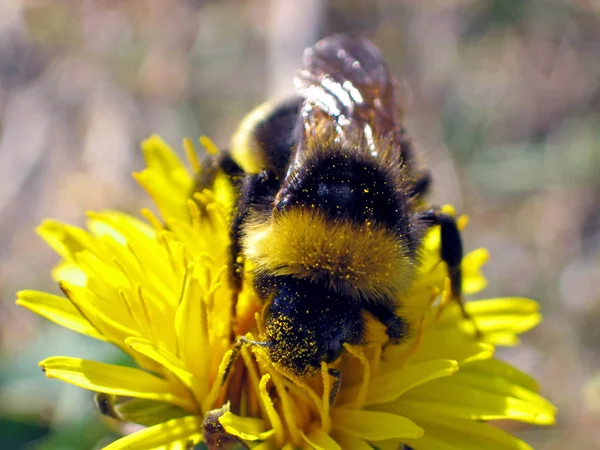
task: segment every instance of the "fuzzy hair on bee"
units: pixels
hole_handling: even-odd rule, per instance
[[[258,208],[247,218],[241,240],[244,255],[254,263],[258,278],[264,275],[287,276],[309,280],[356,301],[383,301],[388,298],[398,297],[408,289],[414,270],[416,234],[420,232],[412,224],[397,220],[397,210],[411,210],[414,199],[407,195],[408,173],[400,161],[390,167],[364,153],[365,140],[357,131],[350,144],[338,142],[333,129],[313,133],[305,151],[300,153],[301,157],[288,173],[289,185],[279,190],[276,197],[265,201],[276,206],[273,211]],[[338,180],[331,199],[327,199],[322,186],[324,178],[337,176]],[[303,191],[303,197],[290,201],[290,191]],[[395,144],[390,140],[377,143],[382,150]],[[374,212],[380,210],[384,213],[377,217]]]
[[[426,197],[430,183],[429,172],[418,163],[411,141],[401,122],[397,84],[378,49],[365,38],[333,34],[305,51],[302,67],[294,81],[298,95],[282,102],[264,104],[248,115],[234,136],[230,150],[212,161],[213,172],[230,176],[238,194],[231,226],[231,282],[236,290],[244,285],[244,261],[251,263],[254,288],[265,304],[262,320],[265,329],[257,342],[241,337],[239,343],[260,347],[277,366],[290,376],[302,377],[317,373],[323,363],[333,363],[343,353],[345,345],[364,345],[366,341],[366,318],[369,314],[384,326],[391,343],[402,342],[411,332],[410,324],[401,311],[419,263],[418,250],[425,233],[433,224],[441,227],[441,259],[447,265],[453,296],[462,308],[461,282],[462,241],[454,218],[427,204]],[[211,176],[204,176],[197,189],[210,185]],[[335,368],[329,368],[339,387],[341,375]]]

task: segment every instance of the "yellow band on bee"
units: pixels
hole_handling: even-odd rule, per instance
[[[266,118],[274,109],[277,104],[272,102],[265,102],[257,107],[245,116],[232,138],[230,153],[235,162],[242,168],[245,173],[259,173],[264,169],[265,163],[265,158],[264,149],[261,149],[255,138],[255,131],[257,126],[266,119]]]
[[[258,271],[280,276],[288,275],[323,283],[335,291],[358,298],[380,298],[403,291],[410,284],[413,270],[404,240],[385,227],[370,222],[360,223],[347,219],[329,219],[321,212],[307,208],[298,208],[275,214],[269,219],[251,218],[245,229],[243,244],[245,254]]]

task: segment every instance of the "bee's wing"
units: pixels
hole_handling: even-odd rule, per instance
[[[305,100],[301,113],[304,136],[299,138],[307,139],[319,125],[332,125],[337,135],[343,140],[350,140],[353,132],[360,132],[367,145],[367,151],[374,156],[384,157],[396,162],[401,158],[401,142],[403,138],[403,131],[400,122],[400,113],[397,101],[397,81],[390,73],[379,50],[365,38],[335,35],[322,40],[304,52],[303,67],[294,80],[296,87]],[[378,138],[384,138],[399,145],[386,146],[386,155],[379,155],[376,143]]]

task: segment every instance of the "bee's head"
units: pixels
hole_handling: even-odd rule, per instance
[[[305,376],[313,374],[319,370],[322,361],[329,363],[338,359],[342,353],[344,343],[359,344],[363,339],[365,325],[360,306],[355,299],[337,294],[318,284],[290,277],[279,277],[275,279],[263,280],[262,289],[268,289],[271,300],[266,310],[264,320],[269,356],[272,361],[296,376]]]

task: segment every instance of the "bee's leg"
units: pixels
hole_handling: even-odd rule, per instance
[[[221,386],[223,386],[227,380],[231,371],[233,367],[237,361],[241,351],[242,347],[246,342],[240,338],[236,343],[232,349],[232,353],[230,355],[221,380]]]
[[[431,174],[429,171],[425,171],[418,176],[415,180],[413,185],[410,190],[409,194],[411,198],[421,198],[426,195],[427,195],[431,186]]]
[[[239,187],[240,182],[245,173],[243,171],[239,166],[231,157],[228,152],[223,151],[215,155],[209,155],[202,160],[202,169],[195,179],[194,192],[201,192],[205,189],[209,189],[213,187],[216,177],[219,171],[223,172],[232,179],[234,187]]]
[[[399,343],[406,334],[407,330],[406,324],[404,320],[395,314],[393,307],[381,302],[363,302],[362,307],[370,313],[382,323],[386,328],[386,333],[388,334],[391,343]]]
[[[241,184],[240,191],[238,198],[238,205],[233,218],[230,230],[231,242],[231,255],[232,261],[230,273],[234,288],[241,289],[244,262],[241,256],[242,252],[241,243],[241,236],[244,223],[251,211],[268,213],[272,201],[277,191],[279,183],[277,176],[268,172],[264,171],[257,174],[251,174],[246,176]]]
[[[209,155],[205,157],[202,163],[202,170],[198,175],[194,187],[194,192],[201,192],[205,189],[209,189],[213,188],[216,178],[219,172],[225,173],[231,180],[238,197],[244,185],[244,173],[237,163],[233,160],[228,152],[221,152],[215,155]],[[240,250],[240,246],[238,240],[238,233],[234,232],[235,226],[235,215],[231,233],[232,238],[230,252],[230,256],[232,263],[230,264],[231,270],[229,276],[233,286],[238,290],[241,288],[241,271],[239,268],[238,258]]]
[[[243,345],[266,347],[269,347],[273,344],[269,341],[261,342],[263,341],[254,341],[242,336],[237,341],[233,348],[226,366],[223,372],[223,376],[221,381],[221,385],[225,384],[234,365],[237,361],[239,357]]]
[[[447,264],[453,297],[457,299],[462,299],[462,279],[461,266],[463,255],[462,239],[454,217],[443,213],[436,209],[430,209],[420,214],[419,221],[424,223],[429,226],[439,225],[441,233],[441,259]]]
[[[454,217],[443,213],[437,209],[431,209],[418,214],[418,221],[424,223],[428,226],[439,225],[441,233],[441,258],[447,265],[452,297],[459,305],[464,318],[472,321],[475,326],[478,338],[480,333],[471,317],[466,311],[462,295],[462,276],[461,265],[463,257],[463,252],[462,239]]]

